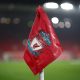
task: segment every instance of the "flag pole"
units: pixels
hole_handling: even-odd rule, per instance
[[[40,72],[39,76],[39,80],[44,80],[44,69]]]

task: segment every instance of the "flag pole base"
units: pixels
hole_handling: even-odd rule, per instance
[[[40,72],[39,76],[39,80],[44,80],[44,69]]]

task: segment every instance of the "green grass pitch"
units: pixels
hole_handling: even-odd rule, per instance
[[[45,68],[45,80],[80,80],[80,61],[56,61],[52,63]],[[26,62],[22,61],[17,62],[15,61],[3,62],[4,61],[0,62],[0,80],[39,80],[39,75],[34,76],[30,69],[28,67],[25,63]]]

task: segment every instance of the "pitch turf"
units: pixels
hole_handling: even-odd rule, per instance
[[[50,65],[45,68],[45,80],[80,80],[80,61],[58,61],[60,62],[57,61],[50,64]],[[10,61],[8,62],[0,62],[0,80],[39,80],[39,75],[34,76],[33,74],[27,66],[24,61],[17,62],[15,61]]]

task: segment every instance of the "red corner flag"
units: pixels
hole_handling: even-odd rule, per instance
[[[25,61],[28,65],[34,74],[40,73],[42,70],[44,68],[50,63],[53,61],[61,54],[62,50],[60,43],[52,26],[50,21],[49,21],[48,17],[40,5],[37,9],[36,17],[30,33],[29,36],[28,40],[27,41],[27,45],[24,56]]]

